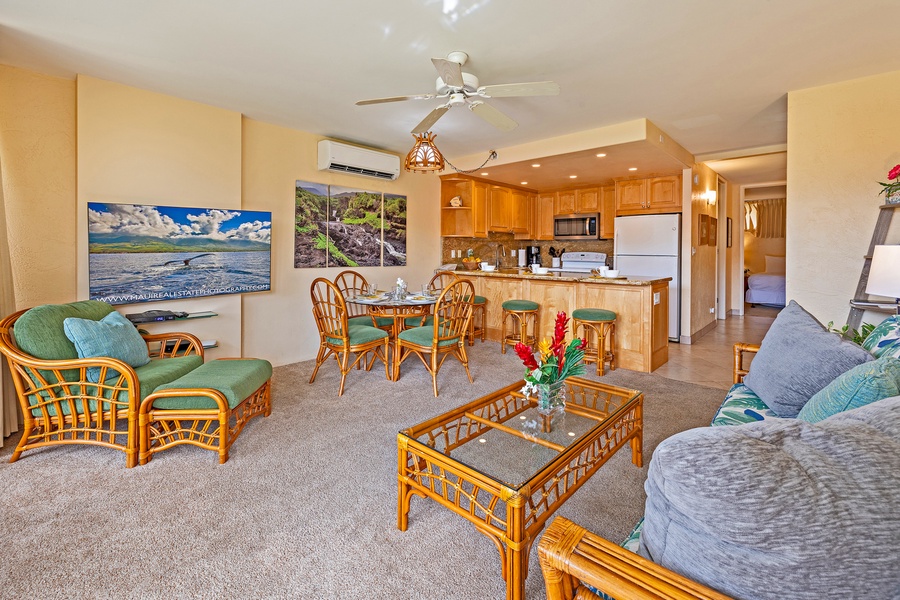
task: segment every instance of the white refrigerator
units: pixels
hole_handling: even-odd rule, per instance
[[[615,218],[614,241],[614,255],[615,267],[623,276],[671,277],[669,284],[669,301],[668,310],[669,340],[678,341],[680,337],[681,263],[680,259],[681,237],[681,214],[659,214],[655,215],[625,216]]]

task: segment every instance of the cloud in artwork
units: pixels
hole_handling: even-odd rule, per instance
[[[102,212],[89,209],[89,233],[119,233],[142,236],[165,237],[176,236],[180,234],[190,234],[191,229],[184,225],[179,224],[169,217],[161,214],[155,207],[138,205],[106,205],[106,211]]]

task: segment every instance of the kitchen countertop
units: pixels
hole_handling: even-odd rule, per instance
[[[531,273],[528,269],[510,268],[503,268],[495,271],[487,272],[479,270],[470,271],[463,268],[455,271],[461,276],[466,276],[528,279],[554,281],[562,281],[632,286],[646,286],[672,280],[668,277],[626,276],[622,278],[604,278],[587,273],[575,272],[551,272],[541,275]]]

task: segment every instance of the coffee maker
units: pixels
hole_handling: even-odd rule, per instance
[[[536,264],[541,265],[540,246],[527,246],[527,265]]]

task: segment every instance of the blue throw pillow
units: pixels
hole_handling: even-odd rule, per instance
[[[840,412],[856,408],[886,398],[900,395],[900,360],[892,357],[885,357],[859,365],[842,374],[811,398],[798,413],[797,418],[811,423],[815,423]]]
[[[147,345],[132,323],[119,313],[114,311],[99,321],[71,317],[64,320],[63,327],[66,337],[75,345],[79,358],[107,357],[120,360],[133,367],[139,367],[150,362]],[[100,374],[100,367],[90,367],[87,373],[88,381],[97,382]],[[115,371],[107,371],[107,377],[113,377],[119,374]]]

